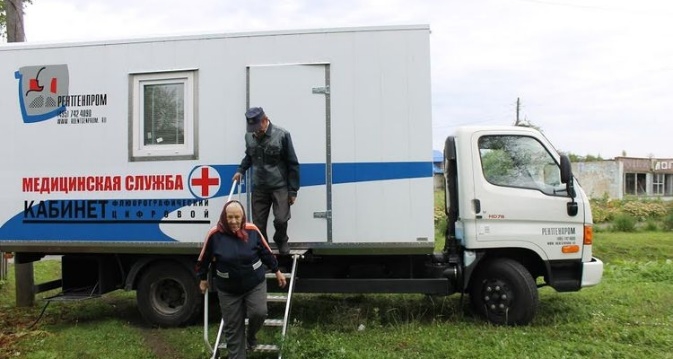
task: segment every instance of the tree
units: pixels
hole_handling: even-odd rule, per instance
[[[588,154],[586,156],[582,156],[569,152],[566,153],[571,162],[593,162],[604,161],[604,160],[600,154],[596,155]]]
[[[583,157],[573,153],[569,152],[566,153],[566,154],[571,162],[575,163],[576,162],[581,162],[585,159]]]
[[[0,2],[0,34],[2,37],[6,37],[8,42],[21,42],[25,40],[23,16],[25,5],[27,3],[32,3],[32,0],[4,0]]]

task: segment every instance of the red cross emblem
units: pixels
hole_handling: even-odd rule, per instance
[[[220,182],[221,184],[219,173],[213,168],[209,166],[203,166],[200,169],[196,169],[193,173],[190,181],[190,185],[194,194],[202,198],[208,198],[217,193],[220,187]],[[215,187],[211,195],[211,186],[215,186]]]

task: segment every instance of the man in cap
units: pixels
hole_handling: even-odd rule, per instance
[[[245,136],[246,149],[245,155],[231,181],[240,181],[245,172],[252,166],[252,216],[254,224],[260,229],[265,238],[267,238],[266,226],[271,208],[273,209],[275,233],[273,239],[277,246],[279,253],[285,255],[290,253],[287,231],[290,214],[290,206],[295,203],[299,186],[299,165],[290,134],[287,130],[272,124],[261,107],[252,107],[246,111],[247,132]]]

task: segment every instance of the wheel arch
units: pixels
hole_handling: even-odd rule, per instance
[[[548,278],[548,264],[533,250],[525,248],[506,248],[504,249],[494,249],[477,252],[477,258],[473,264],[465,272],[465,279],[466,289],[473,284],[472,281],[474,276],[473,274],[477,272],[494,260],[506,258],[516,261],[523,265],[535,280],[541,276]]]
[[[153,255],[145,256],[135,261],[131,267],[125,281],[125,290],[136,290],[138,286],[138,283],[143,274],[151,267],[165,264],[174,265],[179,265],[189,272],[193,274],[196,280],[196,274],[194,268],[196,262],[193,258],[185,256],[170,256],[172,257]]]
[[[175,327],[193,323],[199,314],[203,299],[198,287],[198,279],[192,264],[192,258],[186,256],[182,257],[176,256],[168,259],[160,257],[148,258],[137,262],[137,269],[134,274],[135,279],[131,282],[136,291],[136,299],[139,311],[144,319],[150,324],[161,327]]]

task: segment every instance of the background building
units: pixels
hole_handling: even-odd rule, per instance
[[[659,198],[673,200],[673,159],[617,157],[612,160],[573,163],[573,172],[583,188],[591,198],[602,197],[606,195],[610,198],[621,199],[627,196],[632,196],[648,198]]]

